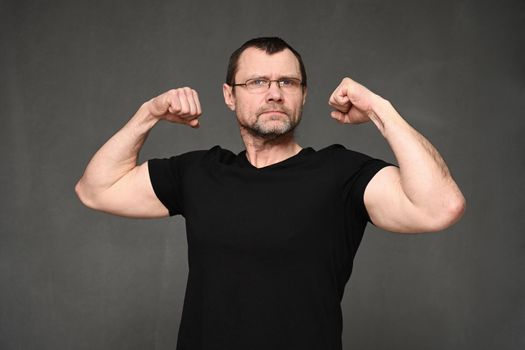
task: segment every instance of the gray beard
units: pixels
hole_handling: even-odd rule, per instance
[[[273,140],[279,137],[287,135],[293,135],[294,130],[298,124],[292,124],[288,118],[282,127],[276,128],[267,129],[262,126],[258,121],[254,124],[250,126],[244,126],[247,131],[252,135],[256,137],[268,140]]]
[[[241,124],[242,127],[248,131],[248,133],[255,137],[267,140],[274,140],[280,137],[287,136],[293,136],[295,128],[300,124],[301,118],[302,110],[299,111],[299,117],[296,123],[292,123],[291,119],[289,116],[289,111],[285,111],[286,115],[288,116],[281,127],[268,129],[264,127],[259,118],[262,113],[266,110],[269,110],[273,108],[266,108],[258,111],[256,122],[254,124],[250,125]]]

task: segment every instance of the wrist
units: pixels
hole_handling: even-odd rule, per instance
[[[160,120],[151,113],[149,106],[147,101],[146,103],[142,104],[139,108],[135,114],[131,119],[128,124],[129,127],[138,132],[138,134],[145,134],[149,132],[156,124]]]
[[[379,95],[375,94],[372,99],[370,107],[371,107],[371,111],[380,118],[382,118],[387,114],[389,114],[388,111],[393,108],[390,102],[384,98]]]
[[[376,94],[371,105],[371,109],[372,113],[377,121],[376,124],[379,128],[385,138],[389,129],[403,122],[402,118],[395,109],[391,103],[387,100]]]
[[[141,118],[145,121],[150,122],[157,122],[162,118],[159,118],[158,113],[154,113],[152,104],[152,100],[150,100],[145,102],[140,106],[138,111],[136,112],[141,114]]]
[[[137,115],[137,119],[142,125],[153,127],[156,123],[160,121],[160,118],[153,113],[152,114],[151,107],[151,101],[147,101],[141,105],[136,114]]]

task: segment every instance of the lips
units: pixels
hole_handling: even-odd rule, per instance
[[[286,115],[287,114],[283,111],[279,110],[273,110],[269,111],[265,111],[260,114],[266,114],[273,113],[273,114],[277,113]]]
[[[257,116],[272,114],[278,116],[276,115],[281,115],[289,117],[291,115],[291,111],[290,111],[284,106],[283,106],[276,104],[267,104],[269,105],[262,106],[256,113]]]

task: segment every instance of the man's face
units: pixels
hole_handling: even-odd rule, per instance
[[[235,91],[227,84],[223,85],[224,98],[226,103],[231,110],[235,111],[241,128],[246,129],[250,134],[267,139],[272,139],[291,132],[299,124],[306,95],[306,89],[300,87],[295,90],[281,89],[276,82],[272,82],[270,88],[260,92],[249,91],[243,86],[235,86]],[[245,83],[247,79],[260,78],[275,80],[283,78],[294,78],[301,79],[300,67],[297,59],[289,49],[270,55],[264,51],[256,48],[247,48],[239,58],[237,72],[235,78],[235,83]]]

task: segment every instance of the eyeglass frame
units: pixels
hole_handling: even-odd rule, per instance
[[[278,79],[273,80],[262,77],[257,77],[255,78],[248,79],[243,83],[235,83],[231,85],[232,87],[241,86],[245,87],[248,91],[257,92],[254,90],[250,90],[250,88],[248,88],[248,82],[256,80],[263,80],[267,82],[267,90],[269,90],[271,86],[272,82],[276,82],[277,85],[280,90],[284,87],[280,84],[285,80],[289,80],[300,83],[299,84],[299,86],[304,88],[305,86],[302,80],[298,78],[288,77],[282,77]],[[264,91],[266,90],[262,90],[260,92]]]

